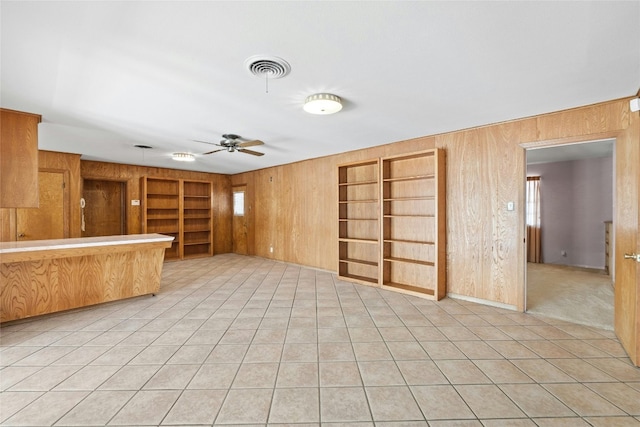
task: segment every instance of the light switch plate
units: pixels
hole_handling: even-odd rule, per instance
[[[509,211],[513,211],[514,209],[514,202],[508,202],[507,205],[507,210]]]
[[[133,199],[132,201],[131,199],[131,205],[134,206],[140,206],[140,200]]]

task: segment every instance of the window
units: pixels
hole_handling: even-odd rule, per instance
[[[233,192],[233,206],[234,216],[244,216],[245,212],[245,203],[244,199],[245,193],[244,191],[236,191],[238,192]]]

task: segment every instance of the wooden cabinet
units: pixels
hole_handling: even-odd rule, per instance
[[[206,181],[194,181],[178,179],[143,177],[141,181],[141,192],[143,196],[142,217],[142,223],[143,233],[158,233],[174,237],[171,247],[165,251],[165,260],[189,258],[199,256],[209,256],[213,254],[212,212],[211,183]]]
[[[380,229],[379,224],[379,160],[341,165],[338,169],[338,192],[339,196],[338,207],[339,216],[338,221],[339,234],[338,238],[339,250],[339,259],[338,274],[340,278],[351,280],[366,284],[379,284],[379,255],[380,251],[379,240]]]
[[[438,300],[446,296],[445,191],[445,165],[444,152],[434,149],[420,152],[342,165],[338,166],[338,207],[339,245],[338,274],[340,278]]]
[[[32,114],[3,109],[0,110],[0,208],[37,208],[39,204],[38,179],[38,138],[37,127],[41,120],[41,116]]]
[[[446,295],[445,230],[445,189],[444,154],[436,149],[413,154],[383,158],[381,162],[382,172],[382,278],[382,287],[399,290],[439,300]]]

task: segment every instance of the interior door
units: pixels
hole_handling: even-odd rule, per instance
[[[615,304],[614,325],[616,334],[627,352],[631,360],[636,366],[640,366],[640,263],[638,259],[640,255],[640,240],[638,236],[640,225],[640,120],[637,113],[631,113],[631,125],[628,131],[616,140],[616,202],[614,222],[615,236]]]
[[[16,209],[16,221],[17,241],[30,240],[59,239],[66,237],[65,232],[65,206],[64,173],[60,172],[53,172],[41,171],[38,173],[39,189],[39,208],[22,208]]]
[[[233,222],[232,226],[233,230],[233,252],[239,254],[244,255],[248,255],[247,234],[246,201],[246,185],[233,187]]]
[[[84,207],[82,213],[84,217],[84,229],[82,233],[83,237],[120,235],[125,234],[125,215],[124,213],[125,183],[117,181],[99,180],[84,179],[83,184],[83,197],[85,201]]]

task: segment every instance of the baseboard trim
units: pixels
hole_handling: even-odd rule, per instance
[[[493,301],[462,295],[451,293],[447,293],[447,297],[485,305],[508,310],[515,311],[519,311],[515,305],[511,305]]]

